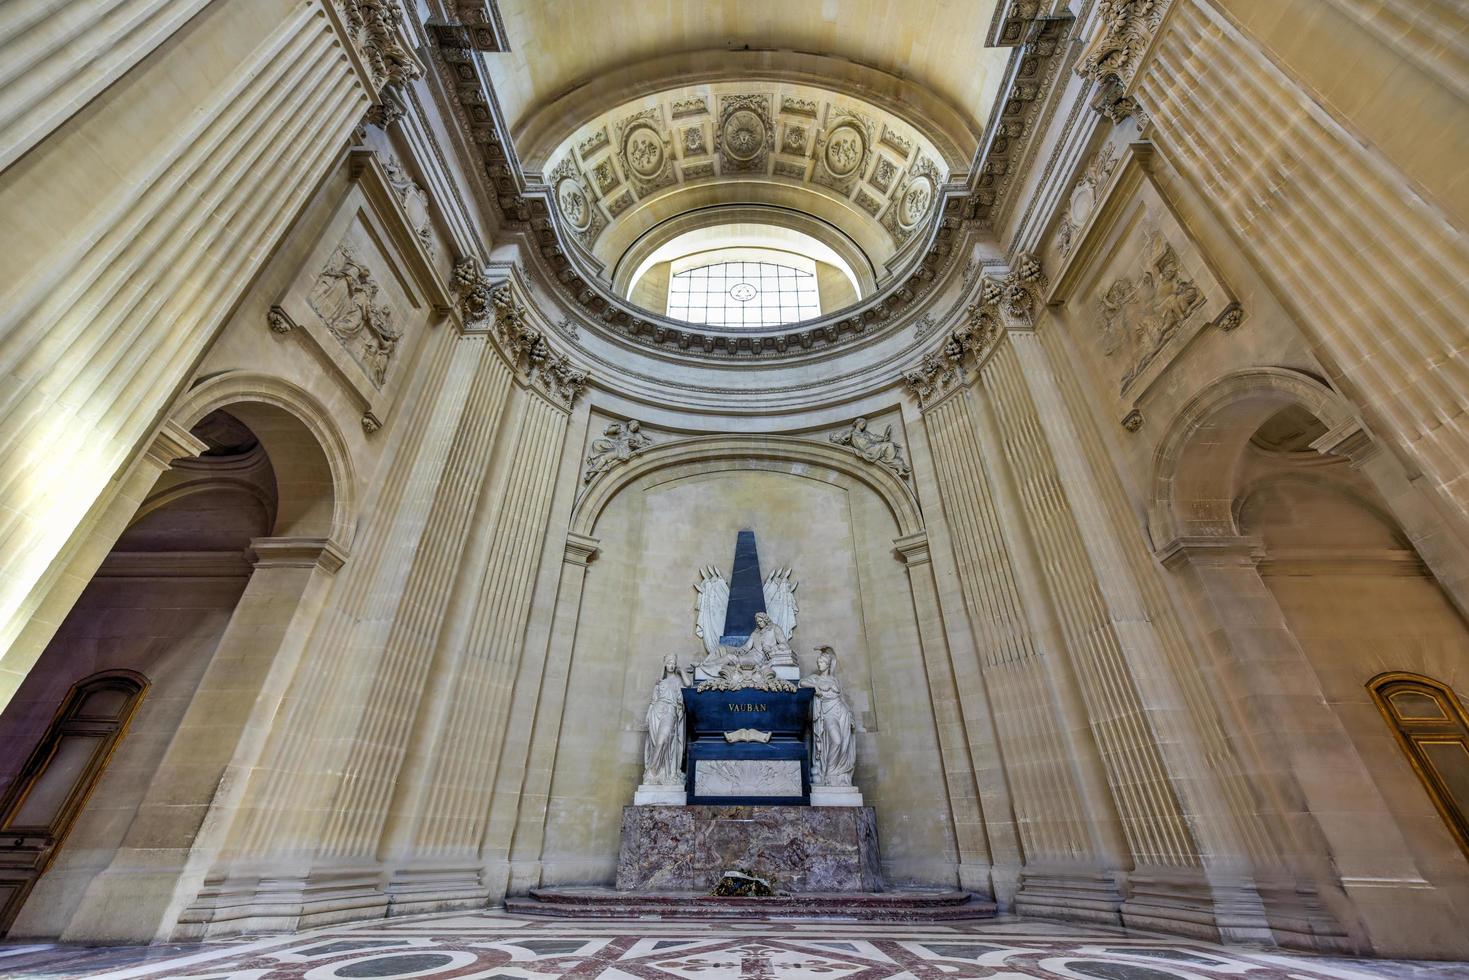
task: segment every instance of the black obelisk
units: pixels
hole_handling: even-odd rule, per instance
[[[766,611],[763,592],[763,584],[754,530],[744,529],[738,532],[731,580],[730,592],[721,644],[739,646],[745,644],[755,627],[755,614]]]

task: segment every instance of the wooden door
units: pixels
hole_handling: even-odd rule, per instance
[[[109,671],[84,679],[71,689],[52,722],[0,802],[0,935],[8,932],[32,888],[56,856],[116,748],[147,687],[146,679],[132,671]]]

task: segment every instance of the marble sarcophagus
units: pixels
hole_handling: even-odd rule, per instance
[[[740,805],[806,805],[810,799],[810,764],[807,735],[811,706],[812,690],[764,691],[752,688],[730,691],[687,688],[682,689],[688,728],[686,783],[687,800],[691,804]]]

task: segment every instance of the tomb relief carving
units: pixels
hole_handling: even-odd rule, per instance
[[[882,466],[904,480],[910,477],[910,469],[902,454],[902,447],[893,439],[892,426],[888,424],[880,433],[870,429],[867,418],[858,418],[846,429],[829,435],[829,440],[832,444],[847,447],[856,455],[868,462]]]
[[[382,299],[380,285],[370,269],[363,263],[349,242],[339,244],[310,290],[306,301],[327,329],[353,357],[377,387],[382,387],[402,335],[393,311]]]
[[[591,452],[586,456],[583,484],[589,484],[597,477],[618,465],[628,461],[643,450],[652,445],[653,441],[641,431],[641,424],[635,420],[624,422],[610,422],[603,431],[603,435],[593,440],[590,445]]]
[[[1155,228],[1146,232],[1142,268],[1136,274],[1119,276],[1107,285],[1096,301],[1096,322],[1104,355],[1109,358],[1115,357],[1125,365],[1119,388],[1124,394],[1158,356],[1168,342],[1205,304],[1204,294],[1194,281],[1184,275],[1175,249]]]

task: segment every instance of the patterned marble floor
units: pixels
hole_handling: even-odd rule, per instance
[[[1146,934],[1028,920],[998,919],[936,925],[779,921],[709,922],[609,919],[582,921],[520,918],[487,912],[447,914],[341,926],[290,935],[183,946],[136,948],[89,948],[47,945],[0,944],[0,977],[29,980],[167,978],[174,980],[348,980],[383,978],[439,980],[892,980],[969,980],[973,978],[1066,978],[1070,980],[1351,980],[1362,978],[1469,980],[1469,964],[1348,960],[1208,944]]]

